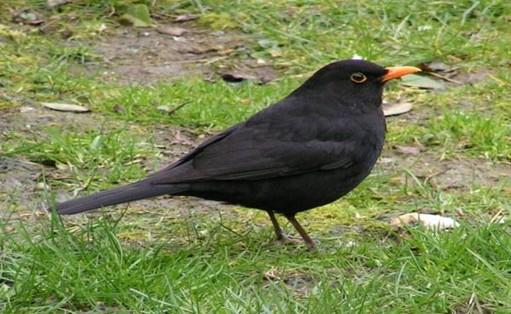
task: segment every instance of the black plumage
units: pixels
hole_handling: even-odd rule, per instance
[[[355,188],[371,171],[383,147],[385,134],[385,120],[381,106],[383,87],[387,80],[418,71],[412,67],[384,68],[364,60],[345,60],[329,64],[318,71],[302,85],[281,101],[259,112],[244,122],[238,124],[207,140],[178,161],[138,182],[110,190],[58,204],[56,208],[59,214],[73,214],[93,209],[165,194],[195,196],[264,210],[269,213],[278,238],[282,241],[285,237],[273,213],[281,213],[291,221],[311,249],[315,245],[294,217],[296,213],[332,202]]]

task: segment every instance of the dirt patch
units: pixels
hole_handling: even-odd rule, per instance
[[[419,179],[426,181],[435,187],[443,190],[458,189],[464,190],[479,186],[493,186],[503,182],[511,177],[511,165],[501,163],[497,163],[483,159],[466,159],[462,158],[454,159],[442,160],[440,155],[430,152],[421,152],[417,154],[405,154],[399,152],[399,148],[385,150],[378,163],[378,168],[387,173],[395,172],[397,169],[408,170]],[[407,181],[407,174],[403,172],[399,177],[400,183],[403,184]]]
[[[38,186],[37,180],[42,172],[44,167],[38,164],[20,158],[0,157],[0,198],[5,202],[4,206],[7,208],[13,205],[26,204],[30,204],[31,207],[35,207],[38,202],[37,192]],[[0,218],[6,215],[10,215],[9,211],[3,210],[0,207]]]
[[[270,81],[277,77],[277,73],[275,69],[250,57],[246,36],[232,32],[203,30],[180,24],[179,27],[185,27],[183,36],[173,36],[159,32],[155,29],[148,29],[140,30],[128,27],[122,27],[115,30],[114,34],[94,45],[94,51],[103,57],[105,64],[89,64],[89,70],[101,70],[104,79],[111,80],[124,84],[149,84],[163,80],[173,80],[184,77],[199,76],[210,80],[217,75],[222,76],[226,73],[233,72],[263,83]]]
[[[314,279],[311,275],[303,272],[293,271],[280,271],[274,268],[272,268],[264,273],[263,278],[263,287],[269,287],[272,285],[282,285],[288,289],[294,294],[299,297],[304,297],[311,293],[314,288],[317,284]]]
[[[452,308],[451,313],[456,314],[465,314],[469,313],[480,314],[488,314],[495,313],[494,307],[490,303],[486,303],[484,300],[480,300],[478,296],[474,293],[466,300],[457,304]]]
[[[161,157],[157,165],[156,169],[159,169],[180,158],[200,144],[204,140],[209,136],[205,134],[197,134],[191,130],[185,128],[164,126],[156,126],[152,133],[155,143],[157,143],[157,147],[160,151]]]
[[[31,102],[31,106],[24,106],[7,110],[0,111],[0,130],[6,134],[9,132],[28,132],[39,131],[46,127],[78,126],[82,129],[88,129],[97,128],[98,122],[98,118],[101,119],[98,115],[88,113],[84,114],[80,114],[67,112],[58,112],[47,109],[36,103]]]

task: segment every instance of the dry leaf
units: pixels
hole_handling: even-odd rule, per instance
[[[204,54],[212,52],[215,52],[219,50],[224,49],[224,47],[218,46],[198,45],[190,45],[184,49],[180,50],[185,53],[200,54]]]
[[[43,106],[49,109],[55,110],[57,111],[68,112],[83,113],[88,112],[91,110],[89,108],[79,105],[63,103],[42,103]]]
[[[456,70],[456,68],[452,68],[440,61],[434,61],[427,63],[423,63],[419,66],[423,71],[428,72],[450,72]]]
[[[387,116],[393,116],[403,114],[408,112],[412,110],[412,104],[408,102],[399,102],[401,103],[396,103],[392,104],[384,103],[383,106],[384,115]]]
[[[19,109],[21,113],[23,113],[30,112],[35,110],[35,108],[28,106],[21,106],[23,107],[19,107],[21,108]]]
[[[36,12],[29,9],[23,9],[23,10],[16,12],[12,15],[12,18],[13,22],[27,25],[36,26],[43,24],[45,22],[41,16],[37,13]]]
[[[407,155],[417,155],[420,153],[420,149],[419,147],[411,146],[401,146],[397,145],[396,148],[398,152]]]
[[[277,58],[282,56],[283,54],[282,55],[282,50],[278,48],[272,48],[274,49],[270,49],[270,54],[273,58]]]
[[[181,28],[182,27],[164,26],[159,26],[156,30],[160,33],[169,35],[179,37],[183,35],[187,32],[187,29]]]
[[[452,218],[435,215],[427,214],[412,213],[408,213],[391,219],[390,225],[397,228],[417,223],[431,230],[441,230],[454,228],[460,225]]]
[[[246,80],[254,80],[257,78],[249,74],[240,72],[241,71],[231,71],[233,72],[228,72],[220,73],[220,75],[224,81],[233,83],[240,82]]]
[[[265,280],[272,281],[280,281],[281,279],[279,275],[278,276],[278,272],[275,268],[271,268],[271,269],[265,272],[263,277]]]
[[[185,22],[198,19],[199,17],[198,15],[186,14],[185,15],[181,15],[177,16],[174,20],[176,22]]]
[[[38,191],[46,191],[50,190],[50,186],[43,182],[38,182],[35,187],[35,190]]]
[[[425,89],[437,90],[441,90],[445,89],[445,86],[442,81],[435,80],[425,76],[411,74],[405,76],[401,78],[402,84],[407,86],[420,88]]]
[[[71,2],[71,0],[47,0],[47,7],[51,9],[52,8],[54,8],[58,6],[66,4]]]

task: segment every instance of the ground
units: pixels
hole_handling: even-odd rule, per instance
[[[0,228],[0,309],[6,313],[72,312],[77,313],[145,312],[286,313],[373,312],[408,313],[510,313],[511,243],[509,222],[511,187],[511,77],[508,46],[511,5],[505,1],[383,2],[245,1],[232,4],[216,1],[71,1],[50,8],[45,1],[16,0],[0,4]],[[90,214],[59,219],[46,211],[52,203],[137,179],[179,157],[212,134],[279,100],[325,63],[358,55],[384,65],[420,65],[435,85],[394,82],[384,92],[388,104],[412,103],[411,112],[387,118],[388,130],[386,147],[373,173],[357,189],[335,203],[300,214],[298,218],[318,242],[319,252],[308,252],[301,246],[274,243],[271,225],[264,212],[185,197],[146,200]],[[413,226],[397,229],[389,224],[390,219],[412,211],[456,218],[461,227],[441,232]],[[43,103],[77,104],[91,110],[85,113],[54,111]],[[128,26],[126,14],[145,21],[144,27]],[[150,16],[144,17],[141,7],[149,10]]]

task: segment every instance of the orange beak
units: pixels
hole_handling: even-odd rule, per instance
[[[402,76],[422,71],[419,68],[410,66],[403,66],[401,67],[388,67],[386,68],[387,72],[384,76],[381,77],[381,81],[384,82],[394,79],[402,77]]]

